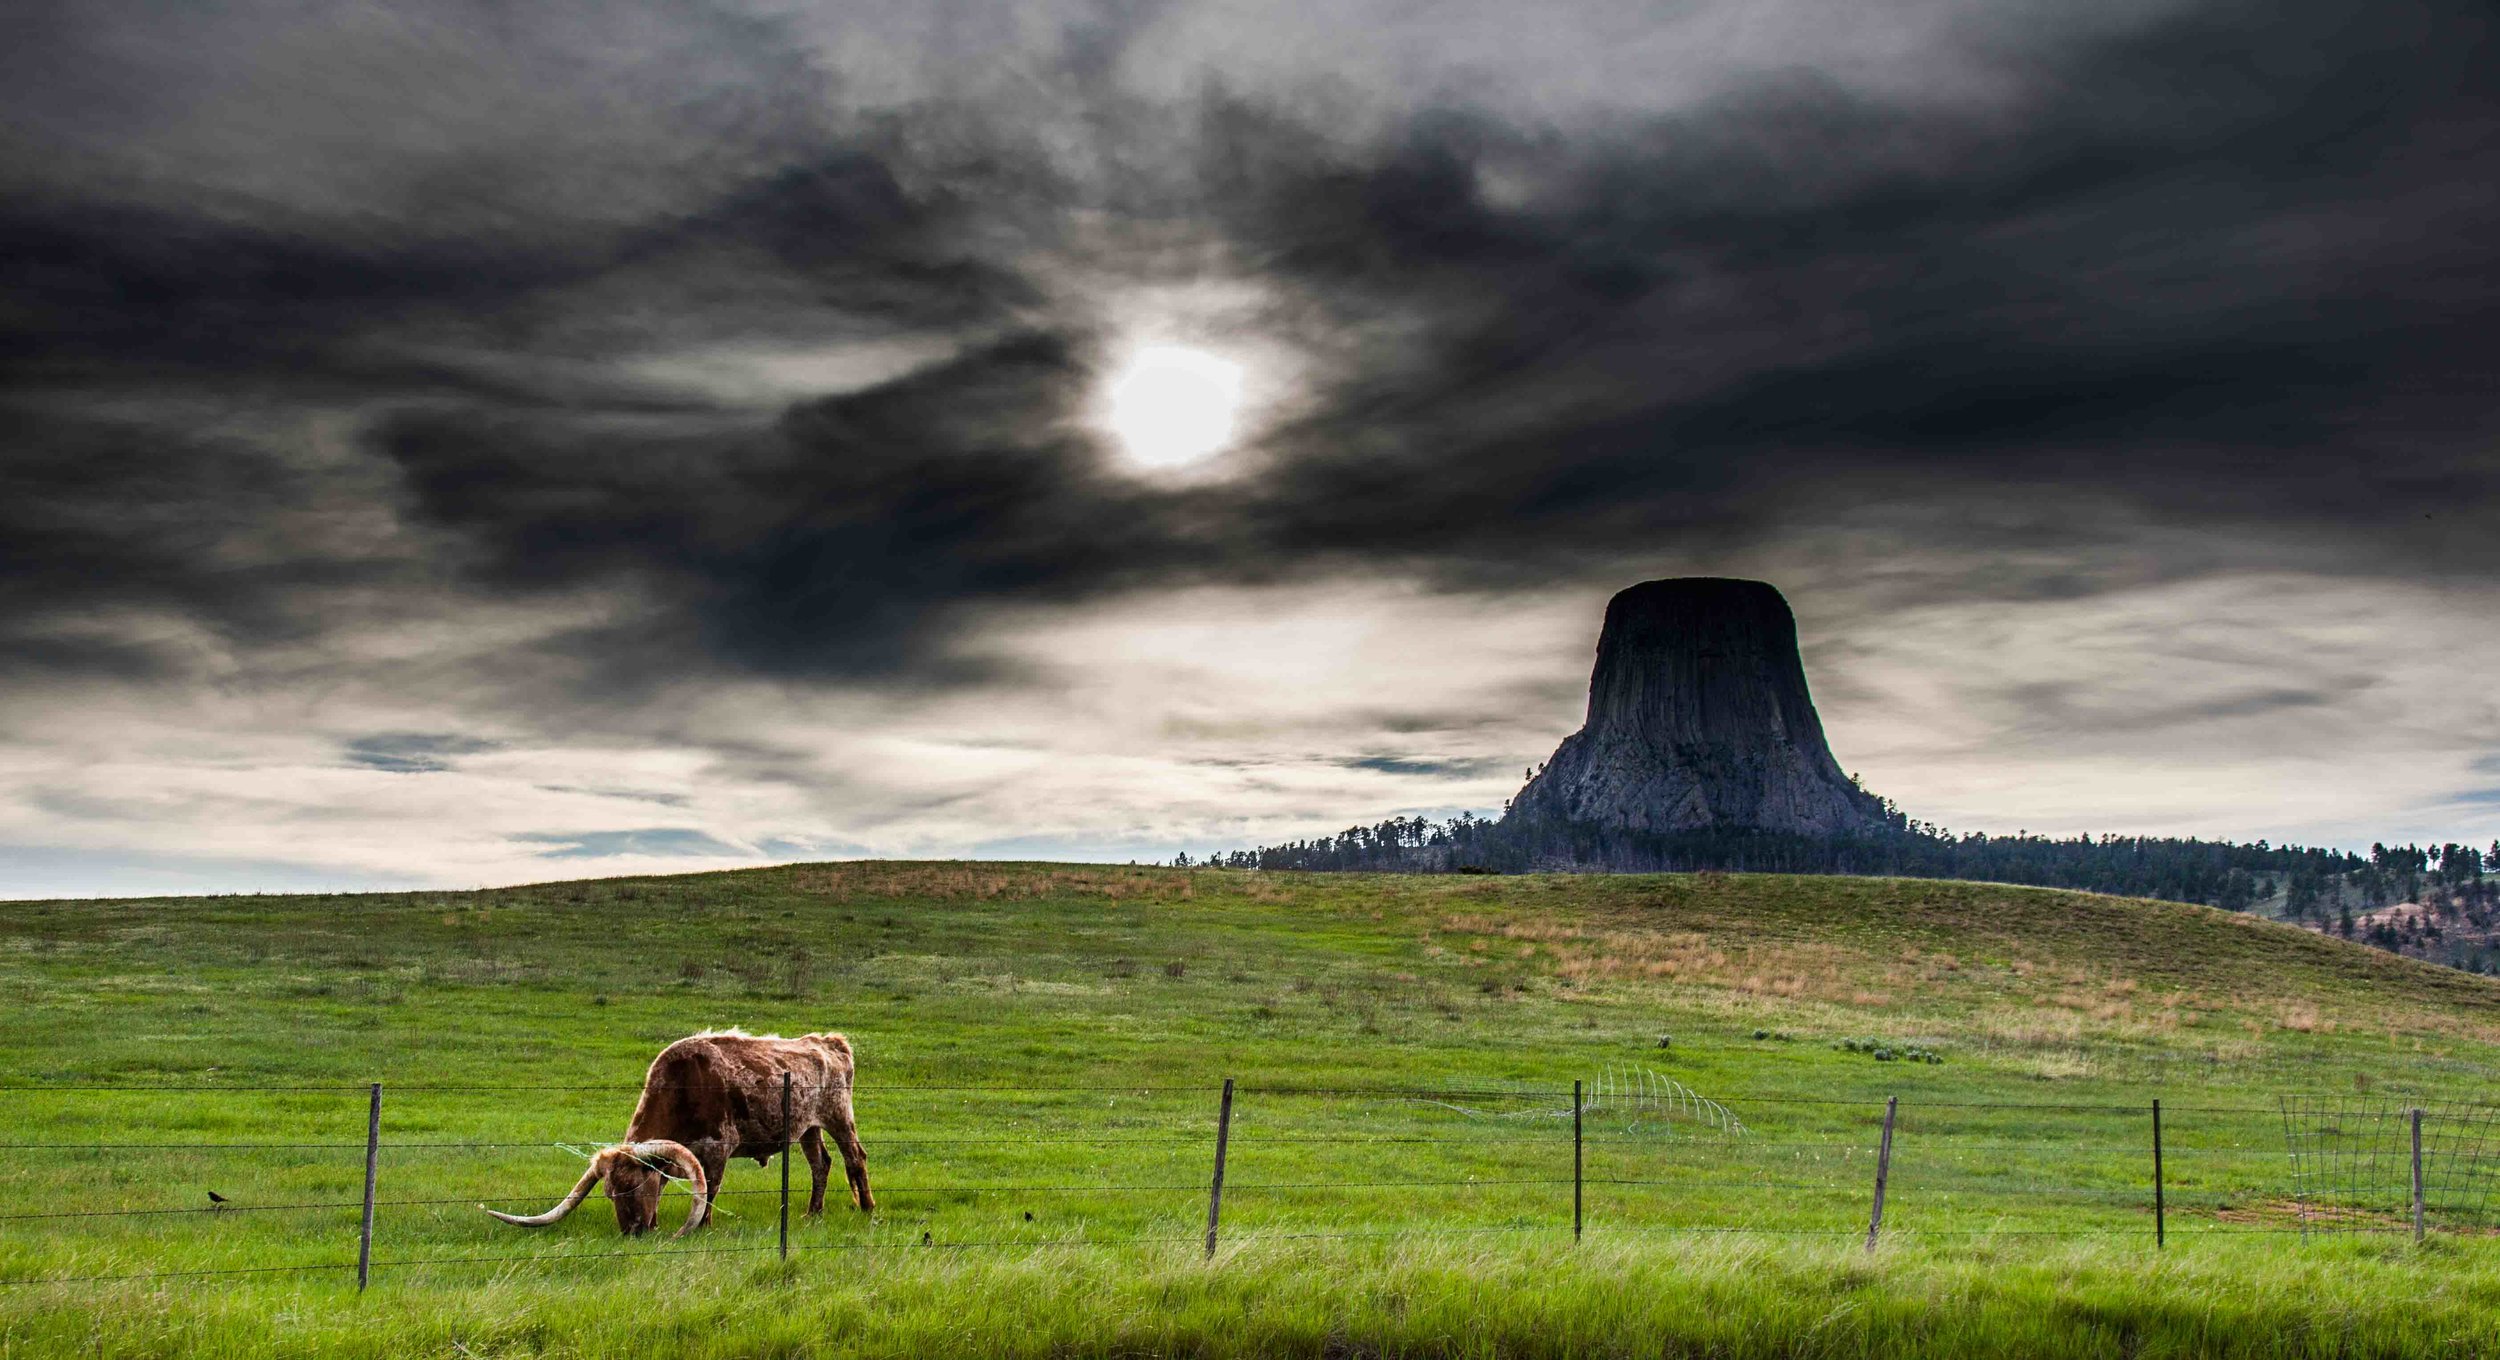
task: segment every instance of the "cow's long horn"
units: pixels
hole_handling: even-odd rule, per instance
[[[686,1221],[674,1237],[682,1237],[707,1221],[711,1206],[709,1185],[703,1166],[691,1151],[680,1143],[669,1140],[651,1140],[630,1145],[632,1154],[647,1161],[653,1158],[664,1159],[672,1165],[679,1176],[688,1181],[693,1199]]]
[[[543,1226],[557,1222],[570,1213],[607,1173],[618,1149],[607,1149],[594,1156],[584,1175],[564,1198],[548,1211],[533,1216],[520,1216],[490,1209],[486,1210],[491,1216],[504,1222],[524,1226]]]

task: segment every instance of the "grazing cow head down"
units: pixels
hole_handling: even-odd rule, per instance
[[[656,1225],[663,1190],[670,1179],[687,1181],[694,1200],[685,1223],[675,1235],[681,1237],[702,1224],[708,1216],[711,1193],[702,1167],[691,1151],[675,1141],[653,1140],[613,1146],[596,1153],[583,1177],[555,1207],[538,1215],[522,1216],[487,1210],[494,1218],[517,1225],[542,1226],[561,1220],[604,1178],[621,1230],[630,1236],[643,1234]]]
[[[628,1236],[639,1236],[656,1226],[663,1189],[672,1176],[690,1181],[698,1202],[690,1207],[688,1220],[680,1232],[691,1230],[705,1218],[703,1171],[685,1149],[671,1142],[665,1146],[677,1150],[675,1159],[629,1155],[618,1156],[610,1167],[605,1188],[615,1210],[620,1230]]]
[[[568,1195],[548,1212],[526,1217],[487,1210],[501,1221],[529,1227],[555,1223],[573,1210],[603,1180],[623,1232],[637,1236],[656,1226],[667,1180],[687,1181],[694,1198],[680,1236],[706,1224],[731,1158],[746,1157],[765,1165],[773,1154],[805,1149],[813,1183],[807,1212],[820,1212],[832,1160],[828,1149],[839,1152],[856,1207],[868,1213],[876,1208],[852,1110],[853,1049],[845,1036],[827,1031],[789,1038],[710,1029],[669,1044],[653,1061],[622,1141],[601,1150]]]

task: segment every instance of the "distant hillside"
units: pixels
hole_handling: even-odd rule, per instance
[[[1396,818],[1322,838],[1219,854],[1206,862],[1224,867],[1333,872],[1746,871],[1952,879],[2064,888],[2198,904],[2249,912],[2470,971],[2500,973],[2500,845],[2374,846],[2370,856],[2323,848],[2174,838],[1960,834],[1909,819],[1885,803],[1889,825],[1872,832],[1826,838],[1728,827],[1659,833],[1549,820]]]
[[[2500,841],[2485,850],[2454,844],[2432,847],[2374,845],[2369,859],[2359,867],[2340,874],[2293,873],[2251,908],[2261,914],[2410,956],[2484,973],[2500,973]]]

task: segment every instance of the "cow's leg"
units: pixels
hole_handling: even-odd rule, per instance
[[[730,1160],[733,1143],[714,1138],[695,1145],[693,1149],[704,1173],[710,1198],[716,1203],[722,1191],[726,1168]]]
[[[865,1154],[857,1136],[849,1101],[843,1098],[835,1108],[827,1131],[840,1151],[844,1162],[845,1172],[855,1205],[863,1211],[874,1211],[875,1203],[870,1187]]]
[[[800,1140],[811,1171],[811,1190],[806,1212],[811,1217],[821,1214],[830,1172],[832,1157],[825,1147],[822,1129],[810,1127],[803,1132]]]

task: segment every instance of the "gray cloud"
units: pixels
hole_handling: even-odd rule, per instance
[[[539,786],[543,791],[564,794],[583,794],[599,798],[641,802],[671,807],[684,807],[691,801],[686,795],[661,791],[551,784]]]
[[[1506,770],[1511,766],[1507,759],[1486,757],[1457,759],[1420,757],[1370,756],[1343,759],[1338,762],[1343,768],[1438,779],[1475,779]]]
[[[641,856],[747,857],[751,853],[692,828],[646,828],[634,830],[520,834],[511,839],[526,844],[556,847],[538,852],[541,858],[556,860],[596,859]]]
[[[726,667],[841,675],[940,664],[967,608],[1346,570],[1422,570],[1468,586],[1610,580],[1645,561],[1779,546],[1870,497],[1927,506],[1937,558],[2000,546],[1964,505],[2069,495],[2069,535],[2117,551],[2141,517],[2190,519],[2341,570],[2500,567],[2473,514],[2492,507],[2494,475],[2473,403],[2489,311],[2491,196],[2468,188],[2494,122],[2477,14],[2394,6],[2357,33],[2333,11],[2194,9],[2130,32],[2032,53],[2012,113],[1902,104],[1818,75],[1767,77],[1696,104],[1559,133],[1455,105],[1426,109],[1371,143],[1335,137],[1269,101],[1216,94],[1164,108],[1106,89],[1125,28],[1079,25],[1054,56],[1068,98],[1100,120],[1081,156],[1006,121],[993,103],[918,108],[880,129],[776,133],[779,158],[712,197],[556,243],[533,230],[418,236],[49,204],[10,229],[20,373],[131,383],[202,368],[284,388],[323,383],[387,409],[368,446],[397,467],[407,515],[483,588],[624,585],[658,612],[643,622]],[[1103,362],[1103,320],[1060,300],[1065,272],[1157,274],[1207,259],[1276,293],[1279,327],[1342,358],[1266,442],[1269,471],[1238,487],[1159,489],[1116,476],[1074,426]],[[650,396],[586,404],[479,384],[404,356],[428,336],[553,357],[776,333],[813,308],[819,335],[1007,331],[948,363],[759,424]],[[298,470],[136,453],[202,482],[152,489],[153,502],[226,512]],[[731,48],[782,72],[805,62],[750,25]],[[2356,467],[2356,454],[2392,438],[2410,446],[2403,461]],[[259,589],[236,581],[218,591],[229,610]],[[2332,33],[2341,58],[2323,69],[2310,56]]]
[[[45,704],[87,682],[350,690],[413,721],[689,740],[749,783],[847,787],[813,750],[684,722],[688,688],[762,683],[833,693],[1049,692],[1064,676],[1001,644],[1005,616],[1104,609],[1191,588],[1281,590],[1393,581],[1521,599],[1687,569],[1742,570],[1846,597],[1865,621],[1966,600],[2022,608],[2265,574],[2500,590],[2500,464],[2486,389],[2500,285],[2500,78],[2486,10],[2470,5],[1879,6],[1886,43],[1796,6],[1630,18],[1595,0],[1519,34],[1515,11],[1453,3],[1415,22],[1279,10],[1252,41],[1218,8],[1078,5],[936,20],[547,6],[519,17],[444,0],[387,25],[239,6],[172,17],[115,5],[39,8],[0,61],[0,175],[0,671]],[[1140,316],[1268,365],[1279,389],[1222,475],[1160,480],[1123,469],[1091,413]],[[2186,702],[2003,689],[2036,725],[2142,731],[2355,702],[2340,676],[2251,677]],[[461,752],[398,726],[341,741],[370,770],[439,771]],[[1474,751],[1339,759],[1363,773],[1469,780],[1515,760]],[[1371,733],[1342,749],[1405,751],[1395,733],[1481,728],[1464,714],[1405,719],[1373,703]],[[485,622],[430,667],[374,638]],[[635,853],[712,853],[660,830],[604,831]],[[1166,730],[1213,734],[1239,720],[1189,712]]]
[[[2009,687],[2001,696],[2009,712],[2019,713],[2018,726],[2037,732],[2087,733],[2104,738],[2108,735],[2211,730],[2233,719],[2270,717],[2306,709],[2327,709],[2372,687],[2366,677],[2323,678],[2305,686],[2280,685],[2181,700],[2149,700],[2142,694],[2113,693],[2079,682],[2040,682]]]
[[[452,734],[408,733],[380,733],[353,739],[346,744],[344,754],[350,763],[386,772],[408,774],[438,772],[452,768],[454,757],[496,750],[496,743]]]

